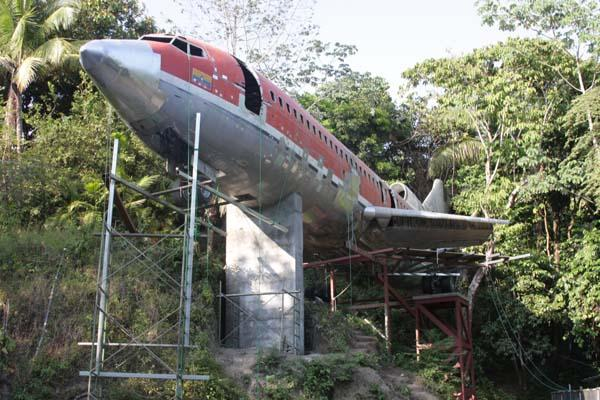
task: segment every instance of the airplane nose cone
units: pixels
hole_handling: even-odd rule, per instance
[[[87,43],[80,48],[80,61],[84,69],[89,73],[96,67],[97,68],[101,63],[104,57],[107,52],[104,44],[102,40],[94,40]]]
[[[83,67],[90,75],[96,84],[110,102],[129,123],[139,121],[157,112],[164,103],[165,97],[159,88],[160,62],[160,54],[154,53],[148,42],[136,40],[94,40],[85,44],[80,50],[80,61]]]

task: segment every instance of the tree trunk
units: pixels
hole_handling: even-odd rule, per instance
[[[10,400],[11,396],[11,381],[8,374],[0,371],[0,399],[5,400],[3,399]],[[0,329],[6,334],[8,330],[8,319],[10,311],[10,304],[8,298],[5,304],[0,303],[0,308],[2,320],[2,325]]]
[[[9,149],[11,144],[10,134],[14,133],[16,140],[16,147],[17,153],[21,153],[21,145],[23,138],[22,113],[22,98],[21,93],[14,81],[10,86],[8,96],[6,107],[5,124],[8,129],[5,135],[6,145]]]
[[[549,228],[547,212],[546,205],[542,203],[542,213],[544,225],[545,234],[545,238],[546,244],[545,249],[549,262],[551,259],[551,237]]]
[[[560,239],[561,241],[560,232],[560,213],[556,211],[553,211],[553,224],[552,222],[553,230],[553,238],[554,262],[557,269],[560,264]]]

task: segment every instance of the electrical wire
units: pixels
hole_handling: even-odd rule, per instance
[[[567,388],[557,383],[543,373],[537,366],[525,350],[523,346],[518,339],[512,326],[509,321],[504,309],[500,310],[501,304],[493,282],[491,278],[487,277],[486,278],[492,287],[492,301],[496,310],[503,329],[508,339],[515,356],[521,361],[522,365],[526,370],[538,383],[547,388],[554,391],[567,389]],[[524,354],[526,360],[530,362],[533,366],[546,381],[546,383],[532,371],[523,360],[523,356],[522,358],[515,343],[516,342],[520,349],[522,354]],[[509,334],[509,327],[513,333],[515,339]]]

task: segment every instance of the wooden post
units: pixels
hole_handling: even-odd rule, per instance
[[[455,340],[456,350],[458,354],[458,363],[460,371],[461,379],[461,400],[468,400],[466,390],[466,382],[464,349],[463,345],[464,335],[462,320],[461,315],[462,311],[462,307],[459,300],[457,298],[455,301],[455,310],[456,332],[456,338]]]
[[[384,327],[386,346],[387,352],[391,354],[391,320],[390,313],[389,290],[389,284],[388,269],[387,262],[383,262],[384,296]]]
[[[329,272],[329,276],[330,296],[330,310],[331,312],[335,312],[337,307],[336,306],[335,280],[335,270],[333,267]]]
[[[417,304],[415,307],[415,320],[416,326],[415,330],[416,348],[416,354],[417,362],[420,361],[420,323],[421,319],[420,312],[420,305]]]

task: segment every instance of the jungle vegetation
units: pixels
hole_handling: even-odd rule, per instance
[[[477,295],[474,328],[478,372],[487,386],[503,388],[519,399],[549,398],[548,392],[569,386],[600,387],[600,5],[596,0],[480,0],[475,4],[484,23],[509,31],[519,29],[531,33],[527,38],[513,38],[456,57],[424,60],[406,71],[398,71],[407,81],[402,88],[390,88],[384,78],[350,69],[345,59],[358,50],[351,44],[323,43],[310,22],[311,2],[303,3],[307,8],[294,34],[303,51],[277,41],[267,45],[260,38],[281,37],[279,21],[286,21],[287,1],[277,1],[269,19],[259,18],[267,1],[260,0],[235,8],[222,1],[198,2],[218,25],[198,28],[197,35],[219,32],[215,38],[290,91],[342,141],[388,181],[402,180],[422,196],[428,192],[433,178],[443,178],[452,197],[452,208],[455,213],[509,219],[512,224],[497,229],[492,242],[473,250],[532,255],[528,258],[487,270]],[[92,38],[136,38],[151,31],[174,31],[174,26],[157,26],[137,0],[0,0],[0,80],[3,121],[0,179],[0,397],[19,399],[72,398],[81,392],[76,373],[87,355],[78,350],[75,342],[89,339],[99,241],[92,235],[99,230],[106,194],[103,178],[106,168],[107,145],[115,135],[124,143],[121,173],[145,188],[168,188],[165,178],[147,171],[161,171],[162,161],[129,132],[77,64],[77,47]],[[213,261],[194,278],[209,309],[222,264],[217,247]],[[135,219],[168,226],[177,223],[132,195],[123,199]],[[223,376],[198,391],[198,398],[235,398],[239,395]],[[198,323],[206,328],[204,343],[213,341],[214,312],[198,313]],[[46,333],[42,327],[53,282],[57,290]],[[218,370],[208,351],[199,353],[194,361]],[[409,343],[395,343],[395,361],[405,360]],[[129,388],[147,396],[162,394],[155,388]],[[429,375],[443,383],[444,377],[437,372]]]

